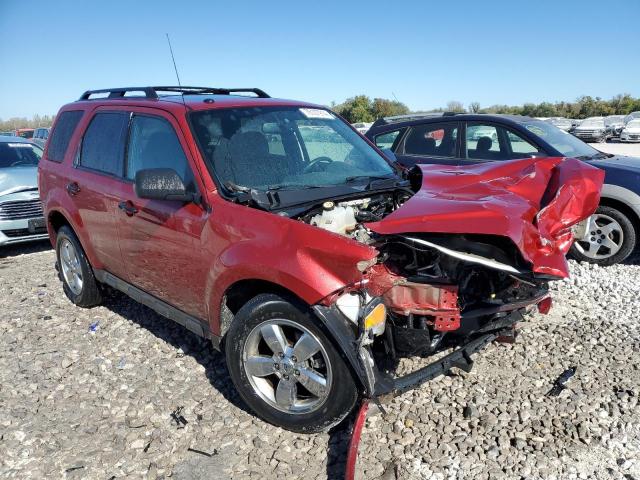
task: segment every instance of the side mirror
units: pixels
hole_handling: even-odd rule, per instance
[[[382,151],[386,158],[392,162],[396,163],[398,162],[397,158],[395,154],[391,149],[385,148],[386,149],[382,149]]]
[[[185,186],[181,178],[175,170],[167,168],[159,168],[155,169],[144,169],[136,172],[134,189],[136,194],[139,198],[159,200],[167,200],[187,202],[195,201],[195,194],[187,191]]]

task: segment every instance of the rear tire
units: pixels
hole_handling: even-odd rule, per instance
[[[63,284],[63,290],[72,303],[80,307],[87,308],[99,305],[102,301],[102,296],[91,266],[77,237],[71,228],[67,226],[63,226],[57,231],[56,248],[56,253],[59,276]]]
[[[225,339],[225,350],[228,370],[239,394],[250,408],[260,417],[270,423],[298,433],[311,433],[324,431],[341,422],[353,408],[358,398],[358,391],[351,373],[338,351],[313,315],[306,306],[297,301],[291,301],[274,294],[261,294],[252,299],[237,312]]]
[[[637,236],[633,222],[622,212],[614,208],[600,205],[591,219],[595,218],[597,223],[593,224],[583,239],[577,239],[570,251],[571,256],[577,260],[605,266],[612,265],[624,261],[635,249]],[[608,254],[611,250],[604,244],[610,240],[619,247],[613,254]],[[611,232],[604,231],[608,225]]]

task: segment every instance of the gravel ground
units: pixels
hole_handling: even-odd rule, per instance
[[[204,341],[121,295],[113,294],[102,307],[86,310],[70,305],[53,270],[54,254],[45,244],[0,250],[0,296],[2,300],[0,340],[0,478],[79,478],[96,479],[137,478],[207,479],[246,478],[341,478],[348,435],[344,426],[329,434],[297,435],[269,425],[247,413],[233,389],[221,355],[212,351]],[[536,315],[522,325],[515,345],[493,344],[476,356],[476,366],[470,374],[456,371],[391,401],[386,407],[388,414],[370,416],[364,429],[358,464],[360,478],[415,479],[640,479],[640,378],[639,365],[640,265],[633,263],[604,268],[572,263],[573,279],[556,284],[555,307],[549,316]],[[556,376],[572,365],[578,370],[559,397],[546,397]],[[402,368],[414,368],[422,359],[403,361]]]

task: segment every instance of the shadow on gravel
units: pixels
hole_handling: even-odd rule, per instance
[[[48,239],[35,242],[16,244],[3,247],[0,247],[0,258],[7,258],[19,256],[25,254],[37,253],[53,249]]]
[[[250,415],[255,416],[244,403],[234,387],[227,370],[224,355],[214,349],[208,341],[199,337],[181,326],[161,316],[149,308],[134,301],[121,292],[111,290],[106,293],[103,306],[126,319],[136,323],[175,348],[192,357],[205,368],[206,375],[211,385],[223,395],[226,400]],[[341,424],[333,428],[329,433],[327,452],[327,479],[344,478],[346,466],[346,460],[352,424],[357,412],[357,407]]]
[[[252,412],[248,409],[236,391],[227,370],[224,355],[213,348],[210,342],[194,334],[180,325],[158,314],[151,309],[134,301],[124,294],[117,291],[112,290],[107,293],[103,306],[123,317],[143,327],[159,338],[182,352],[178,356],[189,355],[205,368],[205,373],[211,385],[223,395],[225,399],[240,409],[253,416]]]

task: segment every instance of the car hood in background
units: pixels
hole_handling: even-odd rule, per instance
[[[636,173],[640,172],[640,158],[620,155],[616,155],[608,158],[589,161],[588,163],[594,166],[606,169],[608,167],[619,169],[628,170]]]
[[[0,196],[26,190],[30,190],[37,189],[37,167],[20,167],[0,168]]]
[[[631,134],[640,134],[640,127],[625,127],[623,130],[623,132]]]
[[[548,157],[549,158],[491,162],[467,166],[420,165],[423,176],[421,189],[400,208],[380,221],[367,224],[368,229],[380,234],[436,233],[497,235],[510,238],[535,273],[566,277],[570,274],[565,256],[573,242],[571,227],[592,214],[597,208],[604,177],[604,171],[572,158]]]

